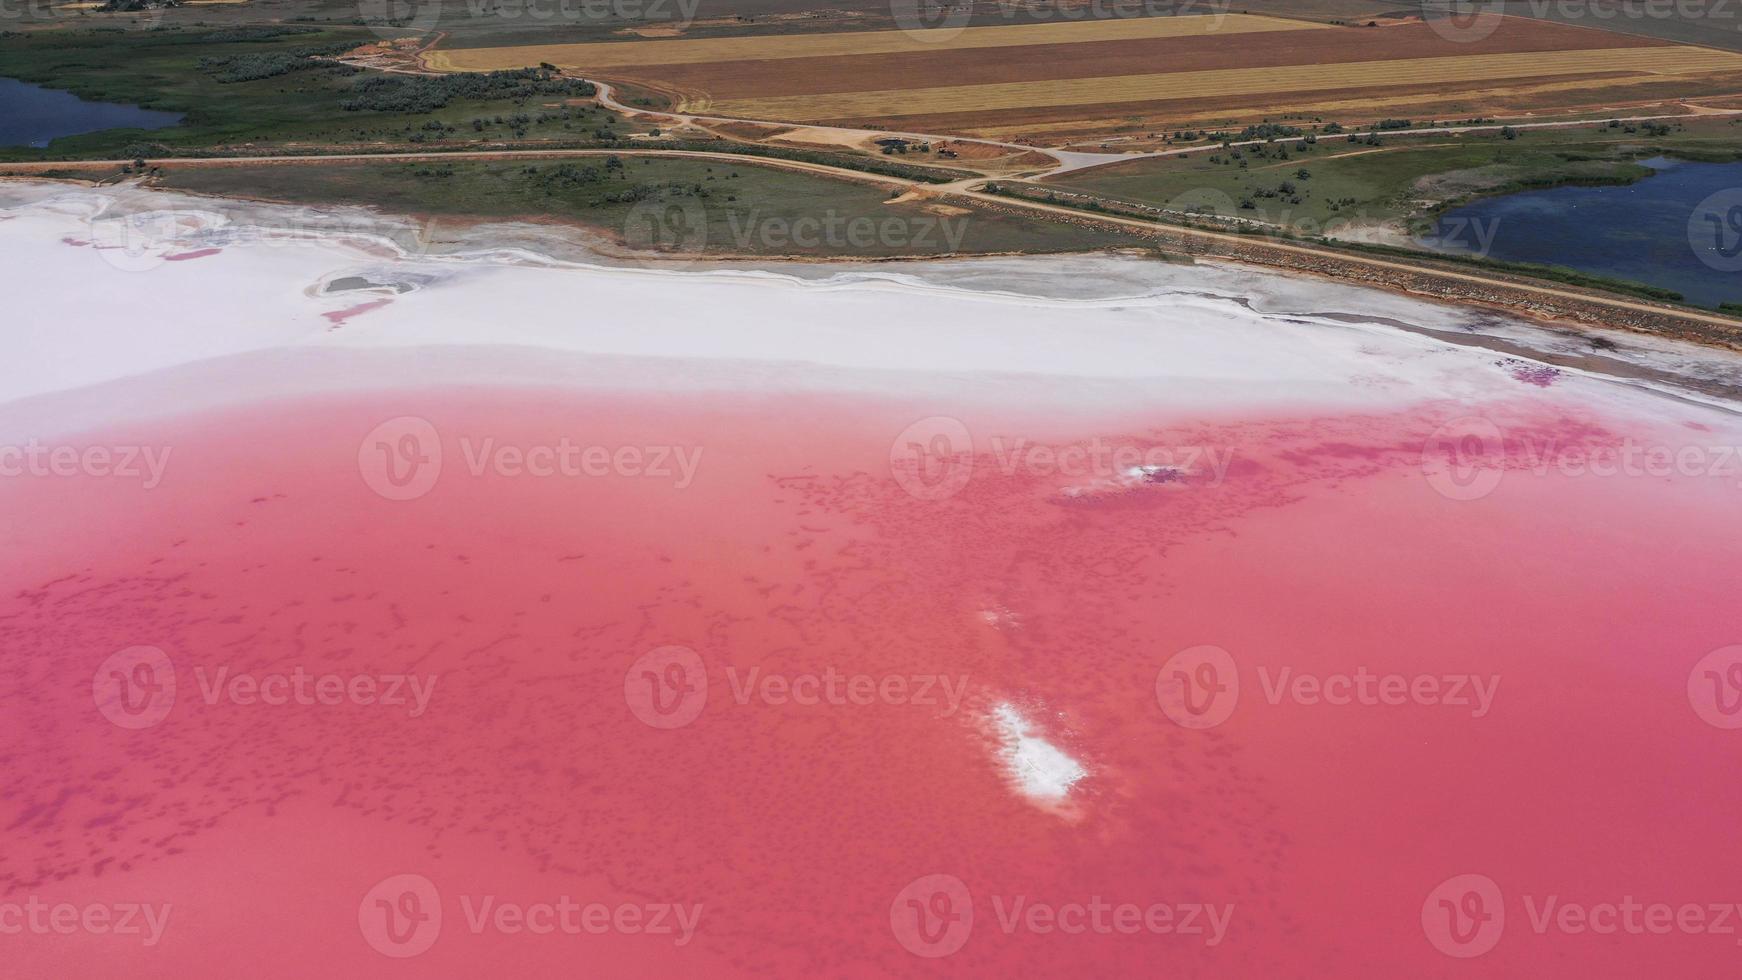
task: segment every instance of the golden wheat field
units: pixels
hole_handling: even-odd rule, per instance
[[[945,39],[920,31],[875,31],[804,35],[782,35],[490,47],[432,51],[425,57],[429,68],[444,71],[489,71],[547,63],[582,71],[616,68],[918,53],[944,56],[953,51],[1068,43],[1073,44],[1139,39],[1237,35],[1246,33],[1332,29],[1328,24],[1233,14],[1169,17],[1130,18],[1031,25],[964,28]]]
[[[548,63],[661,97],[676,111],[742,119],[1057,141],[1166,121],[1227,121],[1330,112],[1351,123],[1379,117],[1387,106],[1408,105],[1423,112],[1519,108],[1521,114],[1550,114],[1662,102],[1686,92],[1742,92],[1742,54],[1509,16],[1489,36],[1459,41],[1419,19],[1371,27],[1340,26],[1254,15],[1195,15],[927,31],[772,35],[437,50],[425,54],[426,65],[439,70],[487,70]]]
[[[1664,75],[1742,70],[1742,55],[1699,48],[1666,47],[1629,50],[1572,51],[1546,54],[1505,54],[1262,68],[1244,68],[906,89],[697,102],[688,108],[725,115],[771,119],[850,119],[1022,108],[1037,105],[1080,106],[1128,102],[1161,102],[1221,96],[1281,95],[1344,88],[1356,89],[1445,83],[1492,82],[1503,79],[1615,73]]]

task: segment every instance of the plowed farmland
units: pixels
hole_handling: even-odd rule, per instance
[[[1204,15],[1173,17],[1128,18],[1017,26],[977,27],[952,31],[868,31],[847,33],[781,35],[469,48],[433,52],[429,64],[438,70],[479,71],[518,67],[545,61],[565,67],[594,69],[746,61],[772,61],[804,58],[925,52],[937,55],[972,49],[1022,47],[1050,43],[1096,43],[1133,38],[1163,38],[1332,29],[1324,24],[1245,15]]]
[[[1222,125],[1282,116],[1325,116],[1356,124],[1385,116],[1551,115],[1671,102],[1692,96],[1742,92],[1742,54],[1513,17],[1479,40],[1456,39],[1419,20],[1368,27],[1341,27],[1270,17],[1209,15],[973,28],[952,34],[898,31],[646,41],[435,51],[427,57],[432,68],[478,70],[547,63],[663,96],[678,111],[747,119],[985,136],[1055,144],[1168,125]]]

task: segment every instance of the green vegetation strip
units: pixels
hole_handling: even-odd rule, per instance
[[[1468,267],[1484,272],[1514,275],[1681,305],[1681,293],[1629,280],[1590,274],[1559,266],[1515,262],[1380,244],[1356,242],[1294,234],[1282,228],[1195,220],[1182,216],[1159,215],[1114,201],[1082,201],[1050,193],[1043,185],[1000,183],[986,186],[986,192],[1070,208],[1089,214],[1103,214],[1152,222],[1161,227],[1180,227],[1323,248],[1327,251],[1361,252],[1405,259],[1431,272],[1435,265]]]
[[[583,226],[636,247],[742,255],[795,255],[813,257],[895,258],[937,255],[1089,250],[1146,245],[1138,236],[986,208],[889,201],[893,190],[877,184],[755,164],[625,154],[564,161],[315,162],[290,165],[248,164],[164,168],[155,179],[161,186],[203,193],[269,198],[287,202],[373,206],[392,213],[477,219],[558,221]]]
[[[310,147],[338,147],[355,150],[411,144],[432,148],[459,147],[482,140],[553,139],[604,141],[624,136],[624,124],[612,112],[570,103],[593,94],[592,84],[536,69],[429,77],[369,72],[332,60],[332,56],[378,38],[368,31],[348,28],[162,29],[124,34],[116,31],[45,31],[0,38],[0,75],[68,91],[88,100],[125,103],[187,114],[180,126],[152,131],[118,129],[56,139],[46,148],[0,147],[0,161],[92,159],[285,152]]]
[[[1061,176],[1047,185],[1129,203],[1253,219],[1311,234],[1344,225],[1392,225],[1398,229],[1475,198],[1559,185],[1631,183],[1652,172],[1637,161],[1660,155],[1707,162],[1742,160],[1742,125],[1731,119],[1690,119],[1671,125],[1597,122],[1587,126],[1456,135],[1419,129],[1407,136],[1385,133],[1322,135],[1335,124],[1324,125],[1311,143],[1270,143],[1144,160]]]

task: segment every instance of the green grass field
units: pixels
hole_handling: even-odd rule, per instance
[[[520,139],[565,142],[595,142],[602,133],[627,131],[613,113],[567,105],[563,93],[497,98],[454,98],[439,107],[412,110],[345,107],[381,75],[317,63],[256,80],[228,81],[238,65],[293,58],[300,52],[337,49],[376,39],[372,33],[358,28],[298,29],[297,34],[262,31],[256,40],[238,39],[234,30],[164,30],[128,34],[94,31],[57,31],[0,37],[0,75],[69,91],[89,100],[127,103],[188,114],[182,125],[152,132],[112,130],[58,139],[41,151],[22,147],[0,147],[0,160],[117,157],[138,143],[161,148],[159,152],[267,150],[309,144],[367,147],[372,144],[413,145],[434,148],[485,139]],[[391,82],[402,87],[420,83],[404,76]]]
[[[1512,140],[1497,134],[1380,135],[1380,146],[1367,145],[1365,133],[1351,144],[1346,135],[1324,136],[1312,147],[1281,143],[1236,151],[1218,150],[1135,162],[1064,176],[1045,185],[1130,203],[1183,211],[1201,211],[1284,226],[1300,234],[1316,235],[1348,225],[1390,224],[1398,227],[1477,196],[1565,182],[1628,182],[1650,173],[1636,160],[1662,154],[1705,160],[1742,159],[1742,124],[1723,121],[1690,121],[1687,127],[1658,135],[1599,125],[1543,130],[1518,130]]]
[[[235,195],[302,203],[339,203],[372,206],[387,212],[489,219],[558,221],[577,225],[637,247],[704,245],[709,254],[884,258],[946,254],[1027,251],[1078,251],[1141,244],[1130,236],[980,209],[943,208],[910,202],[888,203],[889,187],[757,165],[621,155],[615,167],[603,156],[529,162],[337,163],[168,168],[159,178],[161,186],[220,195]],[[705,223],[705,240],[694,237]]]

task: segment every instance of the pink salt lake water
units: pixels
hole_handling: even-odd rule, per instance
[[[1087,413],[1033,427],[1044,445],[1208,446],[1232,454],[1228,469],[1088,476],[999,466],[979,439],[1029,434],[1027,415],[984,408],[956,412],[980,448],[965,486],[939,500],[906,492],[890,444],[926,408],[867,396],[632,393],[472,386],[268,400],[85,433],[68,444],[173,446],[161,486],[73,476],[0,482],[5,538],[0,671],[0,902],[169,906],[158,941],[82,928],[0,934],[4,974],[17,977],[938,976],[1732,976],[1738,937],[1686,929],[1601,934],[1537,920],[1546,904],[1742,902],[1742,853],[1734,845],[1739,733],[1689,699],[1694,664],[1741,634],[1735,477],[1599,477],[1515,467],[1475,500],[1436,491],[1432,432],[1468,408],[1428,402],[1393,411]],[[693,483],[647,476],[552,478],[469,473],[466,445],[550,446],[565,437],[603,446],[700,447]],[[343,677],[434,676],[426,709],[363,703],[266,705],[206,691],[217,671],[268,678],[297,670]],[[1522,384],[1518,403],[1486,406],[1519,433],[1569,447],[1698,443],[1705,433],[1561,408]],[[1281,673],[1497,679],[1490,703],[1328,703],[1270,688]],[[427,421],[443,447],[439,478],[412,500],[387,500],[359,472],[371,429],[407,415]],[[802,704],[743,684],[756,677],[942,678],[961,694]],[[511,912],[564,899],[614,915],[605,928],[533,931]],[[94,701],[92,682],[161,720],[125,728]],[[104,681],[105,658],[144,645],[164,659],[122,662],[121,681]],[[676,926],[672,905],[694,913],[692,935],[651,931]],[[1207,644],[1227,659],[1172,661]]]

